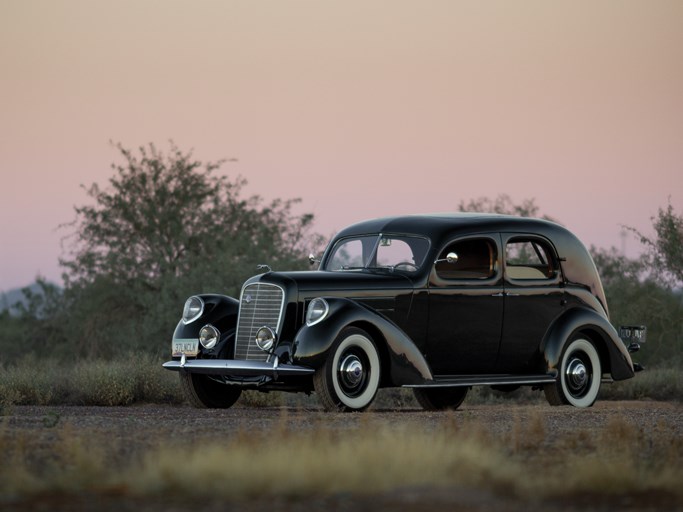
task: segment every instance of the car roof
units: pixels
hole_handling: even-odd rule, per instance
[[[594,263],[588,251],[580,240],[566,228],[557,223],[542,219],[530,218],[499,214],[460,212],[456,213],[438,213],[394,216],[371,219],[354,224],[342,230],[336,235],[335,239],[366,234],[405,234],[422,235],[431,239],[433,243],[438,245],[456,237],[482,233],[514,233],[539,235],[549,240],[555,247],[562,262],[562,269],[567,280],[587,287],[602,303],[606,311],[607,309],[603,288]]]
[[[460,213],[442,213],[407,215],[377,218],[357,223],[346,228],[338,233],[338,237],[375,233],[394,233],[419,234],[427,236],[435,240],[442,238],[450,233],[457,233],[482,231],[503,232],[516,231],[541,233],[560,226],[550,221],[499,214],[459,212]]]

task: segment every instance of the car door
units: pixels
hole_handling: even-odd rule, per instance
[[[429,319],[426,357],[435,375],[482,374],[494,372],[501,336],[504,305],[499,236],[495,234],[474,236],[453,240],[443,246],[432,269],[429,286]],[[446,261],[450,253],[457,255],[457,261]]]
[[[564,311],[566,302],[559,262],[556,250],[550,241],[540,236],[524,234],[502,234],[504,262],[505,309],[502,339],[496,373],[537,373],[543,362],[539,347],[550,324]]]

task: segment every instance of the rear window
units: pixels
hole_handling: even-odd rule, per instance
[[[524,280],[553,279],[557,274],[557,261],[552,250],[546,242],[534,239],[515,238],[508,241],[505,248],[506,270],[507,277],[511,279]]]

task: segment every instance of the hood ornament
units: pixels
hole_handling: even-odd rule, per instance
[[[265,272],[272,272],[272,270],[270,266],[266,264],[260,264],[258,265],[257,266],[257,270],[265,270]]]

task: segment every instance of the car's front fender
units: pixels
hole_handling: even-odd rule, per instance
[[[422,354],[410,338],[397,326],[385,317],[357,302],[343,298],[325,298],[329,305],[329,312],[324,320],[311,326],[304,325],[295,336],[293,361],[297,364],[317,368],[323,366],[331,347],[337,337],[345,327],[353,325],[364,329],[373,337],[375,342],[383,344],[380,351],[386,348],[385,353],[388,357],[389,381],[394,385],[421,384],[434,379],[429,366]]]
[[[609,371],[614,380],[624,380],[634,376],[634,370],[632,361],[626,347],[619,337],[615,329],[605,317],[590,309],[581,307],[577,307],[568,311],[557,319],[551,326],[544,339],[541,350],[545,357],[548,371],[559,370],[563,349],[574,333],[581,332],[590,337],[594,343],[600,344],[597,348],[601,355],[608,358]]]
[[[200,346],[200,350],[212,354],[214,357],[224,351],[234,338],[239,311],[239,301],[231,297],[214,294],[206,294],[202,295],[197,295],[204,303],[204,309],[201,316],[192,322],[185,324],[181,319],[176,327],[173,337],[173,341],[182,340],[195,340],[199,337],[199,332],[203,326],[210,324],[217,328],[221,334],[220,341],[213,350],[209,351]]]

